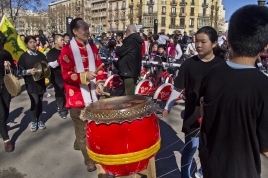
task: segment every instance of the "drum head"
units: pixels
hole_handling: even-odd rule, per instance
[[[97,123],[104,123],[108,124],[113,123],[121,123],[127,121],[131,122],[132,120],[141,119],[144,117],[148,117],[151,114],[157,110],[157,107],[150,97],[144,96],[138,96],[134,95],[132,96],[124,96],[116,97],[100,100],[97,102],[92,103],[86,108],[85,113],[81,116],[85,119],[89,121],[94,121]]]
[[[13,96],[17,96],[21,94],[21,87],[19,82],[15,76],[11,74],[8,74],[4,76],[4,81],[7,91]]]

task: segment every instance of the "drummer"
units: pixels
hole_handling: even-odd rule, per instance
[[[89,104],[98,100],[98,96],[103,90],[104,77],[103,70],[100,70],[96,75],[94,72],[98,66],[102,63],[100,59],[97,59],[98,51],[94,44],[89,44],[88,39],[90,35],[89,29],[89,25],[81,18],[76,18],[71,21],[70,26],[71,32],[73,37],[71,41],[62,48],[61,53],[59,57],[59,62],[61,66],[62,70],[62,74],[64,81],[64,86],[66,94],[66,107],[70,109],[70,115],[73,120],[76,138],[74,145],[74,150],[81,150],[84,157],[84,162],[89,172],[96,170],[96,167],[94,163],[89,157],[87,153],[86,146],[86,138],[85,127],[86,121],[82,121],[79,117],[83,108],[89,105]]]
[[[0,136],[3,138],[5,151],[7,152],[11,152],[13,151],[13,147],[9,139],[7,126],[6,122],[8,118],[9,114],[9,110],[11,98],[11,96],[8,92],[5,86],[4,81],[5,71],[8,73],[12,72],[12,69],[15,70],[15,65],[14,65],[12,57],[10,53],[4,49],[4,45],[6,41],[6,38],[4,34],[0,31]],[[11,72],[10,70],[11,67]]]
[[[33,36],[27,36],[25,39],[25,43],[28,49],[27,51],[20,56],[18,63],[20,70],[21,75],[24,77],[26,89],[30,99],[31,103],[30,112],[31,110],[31,123],[30,130],[33,132],[37,131],[38,128],[42,130],[46,128],[42,120],[42,105],[43,95],[46,91],[45,80],[44,78],[38,79],[34,82],[33,75],[37,72],[38,72],[33,66],[37,63],[43,61],[47,62],[45,55],[37,50],[36,45],[36,38]]]

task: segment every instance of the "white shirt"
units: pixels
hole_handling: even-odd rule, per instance
[[[197,55],[198,54],[195,47],[195,43],[189,43],[187,46],[187,48],[185,52],[186,55],[188,55],[192,56]],[[190,52],[191,50],[194,51],[194,55],[191,54]]]
[[[166,44],[166,41],[170,40],[168,39],[170,38],[164,35],[160,35],[158,40],[157,40],[159,44]]]
[[[222,35],[223,36],[219,36],[218,39],[218,43],[220,47],[221,47],[224,42],[226,39],[226,37]]]

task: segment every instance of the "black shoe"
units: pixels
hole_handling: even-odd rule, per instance
[[[87,170],[88,172],[92,172],[96,170],[96,168],[95,163],[88,163],[87,166]]]
[[[59,114],[62,119],[66,119],[67,118],[67,114],[64,110],[63,112],[59,112]]]

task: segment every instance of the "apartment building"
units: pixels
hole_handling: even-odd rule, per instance
[[[125,31],[128,24],[142,25],[144,32],[154,31],[154,20],[157,19],[158,23],[158,31],[163,31],[170,34],[177,30],[181,31],[186,31],[189,33],[197,31],[200,28],[207,25],[212,26],[218,30],[225,30],[226,27],[222,27],[225,22],[225,9],[222,0],[60,0],[49,4],[49,18],[51,22],[52,29],[57,32],[66,32],[66,17],[82,17],[90,26],[91,33],[98,34],[103,32],[118,31]],[[222,24],[218,22],[223,21]]]

